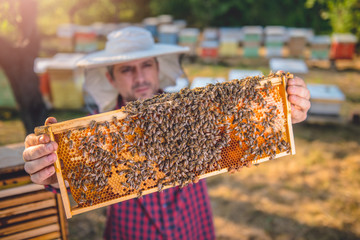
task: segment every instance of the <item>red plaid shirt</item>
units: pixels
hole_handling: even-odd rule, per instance
[[[107,210],[107,221],[104,236],[105,239],[128,239],[135,240],[150,239],[163,240],[167,239],[208,240],[215,239],[214,227],[211,208],[205,180],[200,180],[198,183],[189,185],[183,188],[175,187],[160,192],[156,192],[142,197],[129,200],[109,206]],[[117,109],[121,108],[124,104],[119,96]]]

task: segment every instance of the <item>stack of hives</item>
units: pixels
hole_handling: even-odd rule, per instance
[[[311,59],[322,60],[327,60],[329,59],[330,47],[331,40],[329,36],[325,35],[321,35],[323,36],[315,36],[310,40],[311,46]]]
[[[197,44],[200,31],[196,28],[183,28],[179,33],[179,45],[189,47],[190,50],[188,54],[190,56],[196,56],[197,54],[196,50],[197,48]]]
[[[202,35],[203,35],[203,40],[201,43],[201,57],[206,60],[215,60],[218,58],[219,50],[219,42],[218,29],[216,28],[205,28]]]
[[[56,31],[57,38],[57,42],[58,42],[57,46],[57,50],[60,52],[72,52],[74,49],[74,42],[73,40],[75,31],[77,26],[73,24],[62,24],[57,27],[57,33]]]
[[[157,29],[159,22],[157,18],[155,17],[148,17],[150,18],[145,18],[143,21],[144,28],[150,32],[151,32],[152,36],[155,38],[157,38],[158,33]]]
[[[301,28],[289,28],[288,31],[288,44],[289,56],[294,57],[304,57],[305,51],[306,46],[308,41],[308,38],[312,37],[307,29]]]
[[[201,178],[227,171],[234,171],[257,162],[294,152],[289,114],[289,107],[286,99],[285,82],[291,75],[270,75],[267,79],[256,77],[216,84],[192,90],[184,89],[177,93],[159,95],[148,100],[131,102],[121,110],[56,124],[43,128],[55,133],[54,139],[59,143],[58,155],[60,160],[57,164],[58,176],[63,195],[66,194],[64,179],[70,183],[71,192],[78,205],[71,213],[68,209],[68,216],[91,209],[93,205],[102,206],[121,201],[176,185],[185,186],[190,183],[195,183]]]
[[[88,53],[96,51],[98,48],[97,38],[95,30],[90,26],[77,26],[76,30],[75,31],[75,52],[84,53]]]
[[[354,55],[355,51],[355,47],[357,42],[357,39],[355,35],[348,33],[341,34],[339,33],[334,33],[332,36],[331,48],[331,52],[330,54],[332,59],[352,59]]]
[[[244,35],[243,46],[243,56],[247,58],[258,57],[259,57],[259,52],[263,39],[263,28],[260,26],[244,26],[242,30]]]
[[[47,71],[49,75],[51,95],[52,97],[52,104],[54,108],[59,109],[80,109],[83,105],[83,97],[82,86],[83,80],[82,73],[80,69],[76,67],[76,62],[83,57],[83,54],[75,53],[57,53],[51,60],[47,65]]]
[[[224,57],[233,57],[238,56],[238,46],[242,36],[241,28],[221,28],[220,31],[220,35],[219,44],[220,42],[219,51],[219,56]]]
[[[162,24],[158,29],[158,42],[160,43],[176,45],[178,41],[178,36],[180,29],[178,25],[172,24]]]
[[[283,50],[285,39],[285,35],[286,31],[285,27],[281,26],[266,26],[264,30],[265,34],[265,38],[266,56],[269,57],[281,57],[283,54]]]

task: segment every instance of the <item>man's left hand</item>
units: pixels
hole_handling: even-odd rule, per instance
[[[288,80],[287,92],[288,94],[288,99],[291,104],[291,111],[292,123],[298,123],[304,121],[307,117],[307,113],[310,108],[311,104],[310,103],[310,93],[306,86],[304,80],[298,77],[294,77],[293,79]]]

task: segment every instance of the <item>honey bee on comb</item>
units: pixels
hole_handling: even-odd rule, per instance
[[[71,194],[77,203],[76,209],[90,209],[136,197],[140,197],[155,191],[161,191],[169,187],[177,186],[184,187],[189,184],[196,183],[203,178],[228,171],[233,173],[246,166],[294,153],[290,111],[286,96],[286,79],[293,78],[291,74],[280,73],[265,77],[250,77],[240,80],[236,79],[225,83],[210,84],[203,88],[190,89],[184,88],[179,93],[161,94],[149,99],[130,102],[120,110],[91,116],[71,122],[71,126],[65,122],[51,125],[43,129],[50,129],[59,145],[57,155],[63,162],[58,178],[69,182]]]

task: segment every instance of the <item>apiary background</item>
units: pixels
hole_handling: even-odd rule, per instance
[[[297,152],[295,156],[283,158],[261,164],[257,167],[246,168],[238,173],[215,176],[207,180],[209,193],[213,211],[217,239],[249,239],[358,239],[360,235],[359,189],[360,175],[359,163],[360,153],[359,127],[347,121],[346,125],[332,124],[294,124],[294,132]],[[337,84],[347,97],[340,114],[349,120],[351,113],[360,110],[360,73],[353,71],[335,71],[325,67],[321,68],[310,68],[309,73],[304,76],[306,83],[327,84]],[[77,215],[68,220],[69,230],[70,239],[101,239],[104,228],[106,208],[100,208],[90,212]],[[253,69],[260,70],[265,74],[269,72],[267,63],[261,65],[258,59],[256,63],[249,62],[237,63],[232,67],[195,64],[186,64],[185,69],[190,79],[190,83],[195,76],[227,78],[230,69]],[[15,116],[9,120],[0,119],[0,145],[24,141],[25,132],[19,118]],[[86,116],[87,112],[75,111],[56,111],[51,113],[60,121]]]

